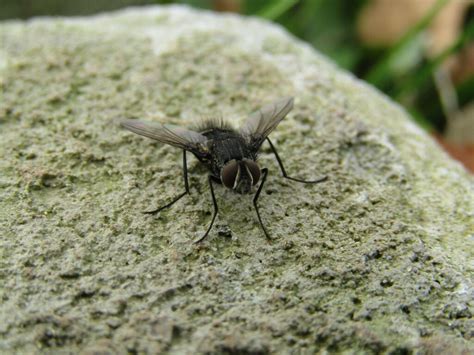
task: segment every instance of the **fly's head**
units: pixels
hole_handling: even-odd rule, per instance
[[[221,180],[224,186],[241,194],[245,194],[250,192],[252,187],[257,184],[260,179],[261,173],[259,165],[255,161],[247,159],[239,160],[233,159],[226,163],[221,170]]]

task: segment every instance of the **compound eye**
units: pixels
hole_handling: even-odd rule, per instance
[[[249,160],[245,160],[245,162],[246,166],[252,177],[253,186],[254,185],[256,185],[260,179],[261,173],[259,165],[254,161]]]
[[[222,168],[221,175],[221,180],[224,185],[228,188],[233,189],[235,185],[239,169],[239,166],[236,160],[231,160]]]

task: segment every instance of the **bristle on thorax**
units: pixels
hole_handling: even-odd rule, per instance
[[[198,131],[196,132],[204,133],[213,129],[218,129],[231,131],[235,132],[235,128],[228,122],[222,117],[217,117],[213,118],[208,118],[204,119],[198,123],[193,128],[193,130]]]

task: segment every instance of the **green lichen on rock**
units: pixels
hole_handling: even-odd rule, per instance
[[[319,350],[358,352],[472,352],[474,332],[474,185],[471,177],[412,124],[402,109],[368,86],[340,70],[309,48],[273,25],[254,19],[196,11],[181,7],[151,7],[79,19],[45,19],[1,24],[0,76],[2,91],[0,106],[0,252],[0,352],[5,353],[109,352],[230,353],[312,353]],[[259,203],[263,217],[275,241],[267,244],[257,222],[250,196],[235,195],[221,188],[216,189],[220,213],[210,237],[200,246],[190,242],[204,233],[213,211],[204,170],[192,160],[190,173],[191,195],[154,218],[140,212],[168,200],[183,190],[179,150],[122,131],[116,123],[118,118],[139,118],[192,126],[200,117],[223,116],[238,125],[247,114],[263,104],[288,94],[296,97],[295,108],[272,135],[289,173],[305,178],[329,175],[329,182],[315,186],[301,185],[282,179],[277,164],[266,146],[259,161],[271,171]]]

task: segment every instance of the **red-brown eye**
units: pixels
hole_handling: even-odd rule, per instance
[[[239,165],[236,160],[231,160],[222,168],[221,175],[221,180],[224,185],[228,188],[233,189],[235,185],[237,177],[239,170]]]
[[[261,174],[261,172],[258,164],[254,161],[248,160],[244,160],[245,163],[248,171],[249,171],[252,177],[252,184],[255,185],[257,184],[260,178]]]

